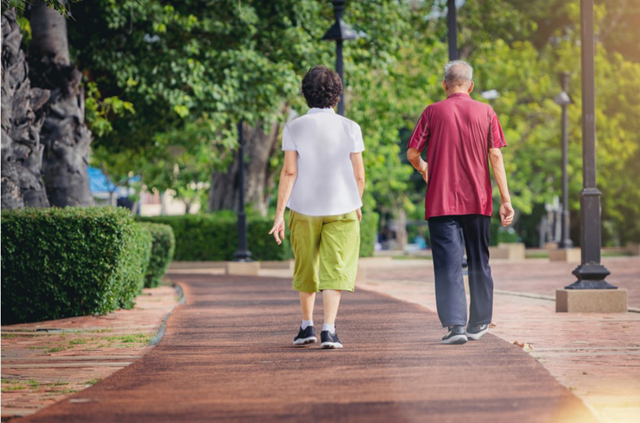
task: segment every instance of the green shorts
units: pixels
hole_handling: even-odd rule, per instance
[[[293,289],[302,292],[316,292],[324,290],[341,290],[353,292],[357,270],[360,240],[360,227],[356,211],[334,216],[309,216],[290,210],[289,223],[291,234],[291,243],[295,259],[295,265],[293,281]]]

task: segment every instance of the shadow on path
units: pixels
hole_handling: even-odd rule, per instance
[[[172,279],[182,286],[187,302],[175,309],[168,321],[164,337],[150,353],[95,385],[20,421],[25,422],[311,422],[574,422],[587,423],[596,421],[581,401],[554,380],[542,366],[519,348],[488,334],[480,341],[458,346],[440,345],[443,332],[435,315],[421,307],[362,290],[344,294],[337,327],[345,348],[341,350],[321,350],[318,344],[300,348],[291,345],[299,323],[298,296],[290,289],[290,279],[196,275],[173,275]],[[317,298],[316,328],[320,330],[322,319],[321,300]]]

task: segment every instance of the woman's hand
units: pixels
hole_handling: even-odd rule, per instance
[[[358,208],[356,211],[358,219],[358,221],[361,221],[362,217],[362,212],[361,208]]]
[[[285,233],[285,225],[283,216],[276,216],[273,227],[269,233],[269,234],[273,234],[274,238],[279,246],[282,242],[282,239],[284,239]]]

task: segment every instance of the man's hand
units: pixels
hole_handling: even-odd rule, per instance
[[[428,184],[428,168],[425,166],[424,170],[420,170],[419,173],[421,173],[422,176],[424,181],[425,181],[425,184]]]
[[[358,219],[358,221],[361,221],[362,217],[362,212],[361,208],[358,208],[356,211]]]
[[[506,201],[501,204],[499,212],[503,226],[507,226],[511,224],[515,213],[510,201]]]
[[[276,216],[273,227],[269,233],[269,234],[273,234],[274,237],[278,245],[280,245],[285,236],[285,225],[284,221],[283,216]]]

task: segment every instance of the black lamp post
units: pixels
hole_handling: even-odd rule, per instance
[[[345,116],[344,115],[344,86],[343,63],[343,41],[357,38],[356,32],[345,23],[342,18],[344,11],[346,0],[332,0],[335,17],[335,22],[323,36],[323,40],[336,40],[336,70],[340,77],[343,84],[343,92],[340,97],[340,101],[338,105],[338,114]]]
[[[579,279],[565,289],[618,289],[604,280],[610,273],[601,263],[601,207],[600,202],[601,192],[597,189],[596,180],[596,155],[595,146],[596,138],[595,115],[595,62],[594,15],[593,0],[581,0],[581,59],[582,81],[582,123],[583,145],[583,189],[580,194],[581,206],[581,263],[572,273]]]
[[[251,254],[248,249],[247,236],[247,226],[245,209],[244,186],[244,165],[243,142],[243,120],[240,120],[237,126],[239,140],[238,159],[238,171],[237,178],[239,193],[239,197],[237,214],[238,218],[238,249],[234,256],[234,261],[239,261],[243,262],[252,261]]]
[[[457,12],[455,2],[455,0],[448,0],[447,7],[448,10],[447,15],[448,39],[449,55],[449,61],[458,60],[459,56],[457,42]]]
[[[562,92],[553,101],[562,108],[562,198],[561,240],[558,244],[559,248],[573,248],[573,243],[569,236],[570,218],[568,192],[568,120],[567,107],[573,103],[567,92],[569,83],[570,76],[568,72],[561,72],[559,75],[562,88]]]

